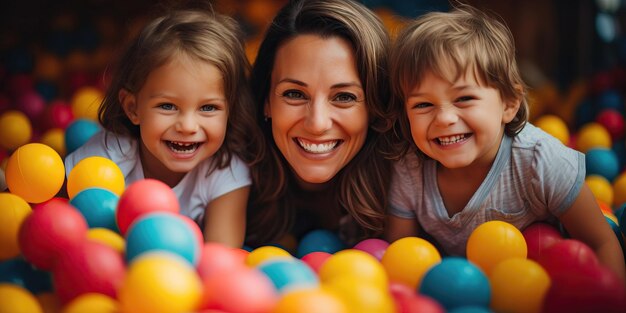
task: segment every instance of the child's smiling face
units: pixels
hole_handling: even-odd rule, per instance
[[[508,103],[502,99],[498,90],[478,81],[477,75],[469,71],[452,82],[440,77],[429,71],[422,76],[420,83],[407,92],[405,107],[413,140],[421,151],[447,168],[453,169],[466,167],[472,165],[488,165],[495,159],[504,130],[504,126],[514,118],[519,107],[519,102]]]

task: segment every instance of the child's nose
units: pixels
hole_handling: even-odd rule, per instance
[[[455,108],[454,107],[450,107],[442,106],[437,111],[435,118],[435,123],[436,123],[441,126],[445,126],[456,123],[458,120],[458,116]]]
[[[191,114],[183,114],[178,117],[176,125],[176,131],[186,133],[192,133],[197,131],[199,127],[199,125],[195,117]]]
[[[332,127],[331,108],[327,102],[323,99],[314,101],[310,104],[309,108],[306,112],[305,123],[305,128],[313,134],[321,134],[323,133]]]

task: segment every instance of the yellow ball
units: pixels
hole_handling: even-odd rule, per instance
[[[106,295],[98,293],[87,293],[81,295],[74,299],[63,308],[62,313],[107,313],[118,312],[118,302],[114,299]]]
[[[10,193],[2,192],[4,193],[0,193],[0,223],[3,227],[0,227],[0,248],[0,261],[7,260],[16,257],[20,254],[20,249],[18,241],[18,234],[20,226],[25,219],[32,211],[30,205],[24,200],[18,196]]]
[[[593,148],[605,148],[610,149],[612,145],[612,140],[609,133],[604,126],[598,123],[592,122],[586,124],[582,126],[578,133],[576,141],[576,149],[584,153]]]
[[[614,194],[612,185],[605,177],[598,175],[590,175],[585,178],[586,184],[592,192],[596,199],[601,201],[607,204],[613,203]]]
[[[84,118],[96,121],[98,120],[98,110],[103,99],[103,93],[99,89],[92,87],[83,87],[75,92],[71,100],[71,106],[73,114],[76,119],[80,118]]]
[[[375,257],[368,253],[360,250],[352,249],[346,249],[335,253],[328,258],[322,265],[319,270],[319,278],[323,283],[328,282],[341,277],[353,277],[358,281],[376,286],[382,289],[388,289],[388,277],[383,266]]]
[[[46,145],[54,149],[62,158],[66,156],[65,137],[65,133],[63,129],[58,128],[54,128],[45,132],[42,136],[40,140],[41,143]]]
[[[324,283],[323,287],[338,296],[344,303],[350,313],[392,313],[396,312],[395,304],[392,296],[387,288],[382,288],[371,283],[362,281],[354,276],[338,277],[329,282]]]
[[[165,252],[150,252],[136,258],[130,265],[125,278],[118,292],[118,299],[122,312],[143,313],[180,313],[193,311],[198,308],[202,294],[202,283],[194,268],[185,260],[173,254]]]
[[[468,240],[466,249],[467,259],[475,264],[483,270],[487,276],[490,275],[492,269],[499,263],[507,259],[516,257],[523,258],[527,258],[527,246],[523,234],[514,226],[508,223],[501,221],[489,221],[478,226],[471,234]]]
[[[19,196],[29,203],[40,203],[48,200],[55,196],[60,190],[65,180],[65,167],[62,159],[56,151],[50,147],[46,145],[38,143],[30,143],[20,147],[11,155],[7,164],[6,173],[6,179],[10,192]]]
[[[15,110],[10,110],[1,115],[0,116],[0,147],[6,150],[13,150],[30,142],[32,134],[32,127],[29,118],[22,112]]]
[[[0,313],[43,313],[43,311],[35,296],[27,290],[17,285],[5,283],[0,283]]]
[[[626,172],[625,172],[621,174],[613,181],[613,182],[612,186],[614,195],[612,204],[616,208],[618,208],[625,203],[626,203]]]
[[[437,249],[429,242],[421,238],[415,237],[406,237],[397,240],[390,244],[383,255],[381,262],[385,269],[391,281],[404,284],[414,289],[418,288],[425,273],[433,266],[441,262],[441,256]]]
[[[245,261],[246,265],[250,267],[256,267],[265,261],[277,258],[294,258],[291,254],[285,250],[281,248],[273,246],[263,246],[253,250],[247,254]]]
[[[119,234],[111,230],[106,228],[96,227],[88,230],[87,234],[87,238],[93,241],[99,242],[106,245],[111,247],[118,252],[123,255],[125,252],[125,241],[123,237]]]
[[[71,199],[82,190],[89,188],[97,187],[109,190],[119,196],[124,192],[125,184],[124,175],[118,166],[112,160],[98,156],[92,156],[84,159],[78,162],[68,175],[67,188],[68,195]]]
[[[555,137],[565,145],[567,145],[569,141],[570,134],[567,126],[565,122],[559,117],[555,115],[545,115],[538,118],[533,124],[549,134]]]
[[[549,276],[545,270],[536,262],[530,259],[512,258],[501,262],[494,267],[489,278],[492,291],[491,305],[489,306],[496,312],[509,312],[530,313],[541,312],[544,298],[550,286],[551,281]]]
[[[282,296],[273,310],[272,313],[291,313],[295,312],[302,313],[316,313],[320,312],[329,313],[347,313],[348,311],[345,305],[337,295],[323,288],[313,288],[311,289],[297,289],[287,293]]]

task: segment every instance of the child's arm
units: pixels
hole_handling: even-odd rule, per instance
[[[206,209],[205,215],[204,236],[205,241],[218,242],[234,248],[241,248],[243,244],[245,234],[246,212],[246,207],[250,190],[250,187],[243,187],[222,195],[209,203]]]
[[[417,236],[419,232],[419,226],[415,218],[403,218],[388,214],[387,217],[385,229],[385,239],[390,243],[401,238],[412,236]]]
[[[610,269],[620,277],[623,281],[626,280],[626,271],[624,257],[618,240],[605,219],[590,189],[584,183],[581,190],[577,198],[567,212],[560,217],[560,220],[571,237],[587,244],[594,250],[602,264]]]

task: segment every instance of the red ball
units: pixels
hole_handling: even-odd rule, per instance
[[[445,311],[444,307],[435,300],[427,296],[419,294],[413,289],[405,284],[395,283],[389,283],[390,291],[396,305],[396,312],[401,313],[444,313]]]
[[[129,227],[134,220],[147,213],[158,212],[169,212],[178,214],[180,210],[180,206],[176,195],[170,187],[161,181],[153,179],[144,179],[135,182],[128,186],[119,199],[116,212],[116,221],[121,234],[125,235]]]
[[[625,126],[624,117],[618,110],[607,108],[602,110],[596,117],[595,121],[605,127],[611,136],[612,140],[618,140],[624,137]]]
[[[43,97],[33,90],[25,92],[18,97],[16,103],[16,107],[25,114],[26,114],[33,123],[33,127],[40,123],[41,119],[46,108],[46,103]]]
[[[223,271],[234,269],[241,266],[245,266],[244,260],[240,256],[236,250],[218,243],[208,242],[203,245],[201,252],[200,260],[197,265],[197,272],[202,280],[206,280],[211,276]]]
[[[12,97],[16,98],[25,93],[34,90],[34,84],[33,79],[30,75],[26,74],[15,74],[9,78],[8,83],[8,91]]]
[[[562,240],[563,238],[559,231],[551,225],[546,223],[535,223],[528,226],[522,233],[525,239],[527,246],[527,258],[531,259],[536,261],[545,249]]]
[[[82,243],[62,253],[53,269],[53,280],[56,292],[62,303],[66,303],[83,294],[88,293],[98,293],[106,295],[116,299],[116,293],[123,281],[126,270],[124,260],[121,254],[109,246],[96,242],[85,239]]]
[[[324,263],[328,258],[332,256],[330,253],[322,251],[314,251],[316,252],[311,252],[303,256],[301,259],[304,262],[313,270],[316,272],[314,273],[319,273],[319,270]]]
[[[619,279],[613,272],[602,266],[591,267],[579,272],[567,272],[563,271],[556,274],[552,277],[551,285],[544,299],[543,312],[566,312],[570,313],[581,312],[623,312],[626,307],[626,288],[624,282]]]
[[[67,203],[60,200],[52,200],[35,206],[32,213],[25,219],[19,231],[18,238],[21,251],[26,260],[42,270],[51,270],[58,257],[60,252],[68,250],[74,246],[81,243],[86,237],[88,226],[86,221],[82,214],[76,209]]]
[[[203,302],[200,306],[200,309],[210,309],[223,310],[229,312],[249,313],[260,312],[269,312],[276,304],[278,297],[274,286],[270,279],[261,272],[255,269],[244,267],[238,267],[237,269],[219,272],[212,275],[203,281],[204,289]]]
[[[599,266],[599,261],[594,251],[584,243],[575,239],[563,239],[544,250],[538,257],[537,261],[548,273],[551,277],[561,272],[571,272],[582,271]]]
[[[55,128],[66,129],[71,122],[75,119],[72,110],[71,105],[64,101],[60,100],[55,100],[49,104],[44,113],[46,126],[47,129]]]

